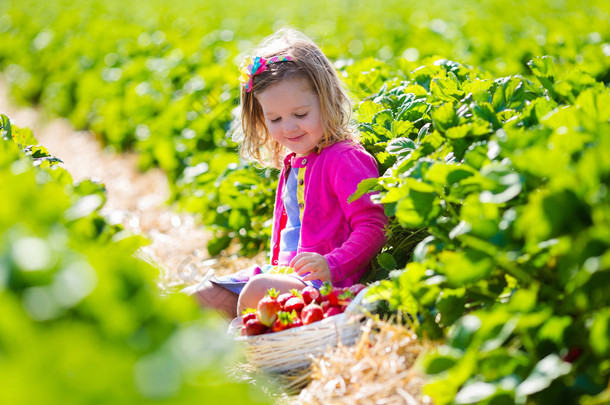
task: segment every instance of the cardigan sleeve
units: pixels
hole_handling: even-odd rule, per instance
[[[348,199],[356,190],[358,185],[362,180],[379,176],[377,164],[373,157],[360,147],[354,147],[345,150],[332,162],[333,170],[329,172],[329,180],[336,194],[342,211],[351,229],[349,236],[342,245],[325,255],[330,269],[332,282],[342,284],[349,280],[351,284],[356,283],[370,266],[371,262],[379,252],[386,242],[385,227],[388,221],[382,205],[373,203],[370,198],[372,193],[367,194],[349,204]]]

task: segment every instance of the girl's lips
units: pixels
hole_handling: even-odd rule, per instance
[[[288,141],[293,142],[299,141],[301,139],[305,136],[304,134],[296,137],[291,138],[287,138]]]

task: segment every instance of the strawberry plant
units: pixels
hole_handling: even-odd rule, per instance
[[[391,311],[401,311],[412,326],[425,336],[445,339],[446,344],[426,357],[425,367],[430,379],[426,390],[436,403],[557,402],[604,402],[609,375],[607,343],[605,308],[610,304],[601,291],[608,288],[608,267],[605,259],[610,247],[606,238],[608,202],[604,191],[610,177],[606,132],[610,129],[610,91],[583,71],[559,76],[550,57],[532,59],[532,81],[518,75],[492,80],[463,65],[440,60],[391,81],[359,106],[373,113],[371,124],[365,124],[370,149],[382,163],[391,162],[380,179],[362,184],[358,194],[374,189],[380,192],[378,199],[402,228],[425,229],[428,234],[413,250],[413,260],[371,289],[371,298],[383,301]],[[402,127],[401,116],[418,104],[414,129],[398,134],[392,130]]]

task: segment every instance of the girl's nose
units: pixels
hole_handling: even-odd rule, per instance
[[[286,120],[284,123],[283,128],[283,132],[285,133],[289,133],[293,132],[298,129],[298,127],[294,121],[290,121]]]

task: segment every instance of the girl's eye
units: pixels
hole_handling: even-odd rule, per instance
[[[281,118],[277,118],[269,120],[273,123],[275,123],[279,122]]]
[[[307,116],[307,113],[303,113],[305,114],[295,114],[295,117],[299,118],[303,118]]]

